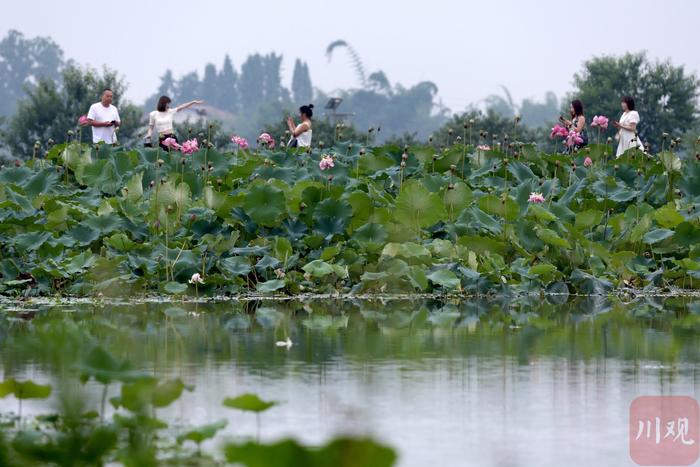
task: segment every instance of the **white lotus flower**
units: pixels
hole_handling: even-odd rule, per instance
[[[194,273],[191,278],[188,282],[191,284],[204,284],[204,280],[203,279],[199,273]]]

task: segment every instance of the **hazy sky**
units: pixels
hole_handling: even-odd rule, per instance
[[[499,90],[500,83],[508,87],[517,101],[525,97],[540,97],[549,89],[561,95],[571,89],[571,78],[584,60],[594,55],[646,50],[652,58],[668,58],[696,73],[700,72],[697,31],[700,0],[627,0],[541,1],[493,0],[474,2],[453,0],[349,1],[296,0],[276,1],[146,0],[92,1],[25,0],[4,2],[0,19],[0,33],[4,36],[9,29],[18,29],[28,36],[49,35],[65,50],[66,56],[95,67],[107,65],[125,75],[129,84],[128,97],[139,103],[155,91],[164,70],[171,67],[176,77],[195,69],[202,75],[207,61],[220,67],[225,53],[229,53],[237,69],[249,53],[275,51],[284,55],[284,82],[289,87],[294,60],[298,57],[308,62],[313,85],[326,91],[358,85],[346,54],[339,49],[329,64],[324,52],[329,42],[343,38],[355,47],[369,72],[382,69],[391,81],[410,86],[422,80],[431,80],[438,85],[440,99],[455,112]]]

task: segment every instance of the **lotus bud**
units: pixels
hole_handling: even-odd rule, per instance
[[[49,147],[55,144],[53,139],[51,138],[49,138],[47,142],[47,144]]]
[[[73,130],[68,130],[67,133],[68,136],[73,136],[74,134]]]
[[[40,143],[39,141],[35,141],[34,145],[34,149],[36,149],[36,150],[40,149]]]
[[[162,167],[163,163],[164,165],[164,160],[160,159],[158,159],[157,162],[158,167]]]
[[[151,189],[152,188],[155,186],[155,181],[151,180],[149,185]]]
[[[195,221],[196,221],[197,217],[196,214],[192,213],[189,218],[189,220],[191,223]]]
[[[402,169],[406,167],[406,163],[405,161],[401,161],[400,166]]]
[[[612,142],[612,137],[608,137],[606,141],[608,143],[606,144],[611,144]]]
[[[476,122],[475,121],[473,118],[469,120],[469,124],[472,125]]]
[[[404,161],[408,160],[409,156],[408,154],[404,152],[402,155],[402,160]]]

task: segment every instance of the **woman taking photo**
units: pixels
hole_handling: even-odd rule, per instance
[[[180,111],[188,108],[194,105],[202,104],[203,100],[194,100],[181,105],[174,108],[170,108],[171,100],[168,96],[161,96],[158,101],[157,106],[157,110],[151,112],[149,116],[149,126],[146,138],[146,144],[150,145],[151,141],[151,137],[154,132],[158,134],[159,142],[159,146],[165,150],[169,150],[163,143],[166,138],[173,138],[177,143],[177,139],[173,129],[173,120],[176,113]]]
[[[299,107],[299,114],[302,123],[295,126],[292,117],[288,117],[287,122],[288,128],[292,136],[288,144],[288,147],[311,147],[312,131],[313,104],[310,104]]]
[[[618,145],[616,155],[617,159],[626,151],[631,148],[636,147],[643,148],[642,144],[637,135],[637,126],[640,120],[640,116],[635,109],[635,103],[632,97],[626,96],[621,99],[621,105],[623,113],[619,121],[614,121],[613,126],[619,130],[616,136],[618,140]]]
[[[588,144],[588,138],[586,130],[586,120],[583,109],[583,103],[577,99],[570,102],[570,110],[571,120],[567,120],[560,116],[559,119],[562,124],[571,132],[572,131],[578,133],[583,141],[579,144],[574,145],[571,149],[578,149]]]

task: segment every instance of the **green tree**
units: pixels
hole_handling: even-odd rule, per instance
[[[2,129],[2,139],[14,158],[31,158],[33,145],[37,140],[44,144],[51,138],[57,143],[65,141],[68,130],[76,130],[78,117],[87,113],[90,105],[98,101],[103,90],[108,87],[114,91],[114,104],[118,107],[122,124],[119,130],[118,138],[121,144],[128,143],[134,139],[138,130],[142,123],[142,109],[122,99],[126,90],[125,80],[114,71],[105,68],[101,74],[92,69],[70,66],[63,71],[60,85],[51,79],[41,79],[37,85],[27,91],[27,96],[19,101],[16,113],[8,120]],[[91,129],[85,126],[82,130],[82,141],[91,141]]]
[[[218,94],[217,98],[218,106],[223,110],[234,113],[238,110],[238,105],[239,101],[238,96],[238,75],[234,67],[228,54],[225,57],[223,66],[218,77],[218,84],[217,88]]]
[[[177,103],[186,102],[192,100],[201,98],[202,88],[197,72],[193,71],[181,77],[177,84],[178,95],[173,100]]]
[[[700,118],[698,105],[699,85],[698,79],[694,74],[686,72],[683,66],[675,66],[669,61],[650,61],[644,53],[628,54],[618,57],[610,56],[596,57],[584,63],[582,71],[574,75],[574,83],[575,89],[570,98],[578,98],[584,103],[589,119],[596,115],[605,115],[612,119],[617,120],[621,114],[620,100],[623,95],[631,95],[635,100],[636,108],[640,114],[639,134],[642,140],[651,144],[653,151],[660,147],[662,133],[666,132],[674,136],[681,136],[685,130],[697,124]],[[569,98],[563,105],[568,111]]]
[[[295,63],[292,82],[292,93],[295,104],[303,105],[310,103],[313,97],[313,92],[308,65],[300,60],[298,58]]]
[[[218,89],[218,74],[215,65],[209,62],[205,67],[205,70],[201,85],[201,93],[199,97],[205,100],[205,102],[209,105],[220,108],[221,107],[218,101],[219,92]]]
[[[58,80],[64,65],[63,51],[54,41],[46,37],[25,38],[23,34],[15,30],[10,30],[7,35],[0,43],[0,115],[8,116],[14,113],[18,100],[25,96],[25,88],[31,88],[41,79]]]

